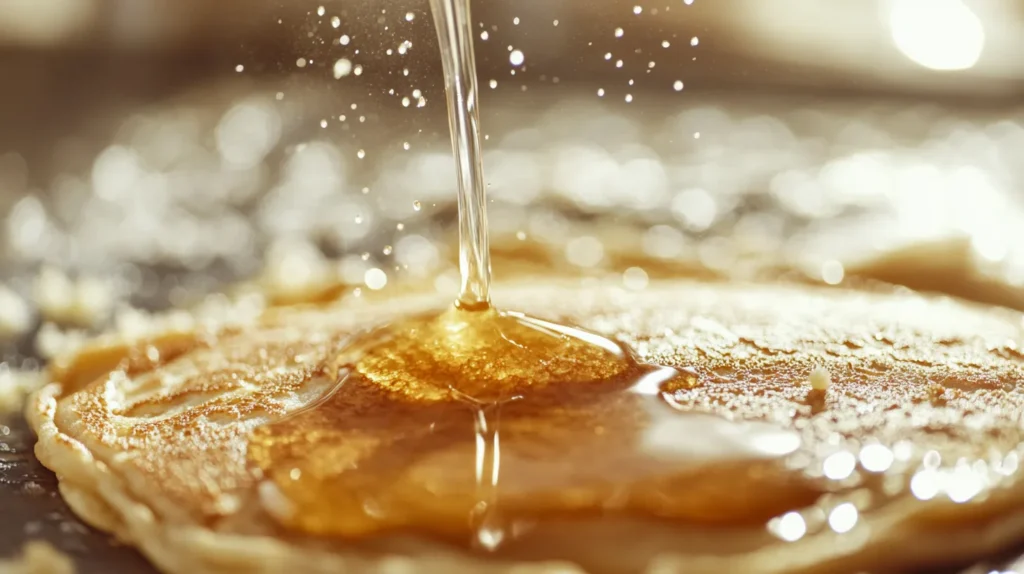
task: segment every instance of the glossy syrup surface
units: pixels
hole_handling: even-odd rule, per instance
[[[255,431],[248,455],[289,504],[275,516],[287,526],[312,533],[356,538],[394,530],[424,531],[484,549],[494,549],[524,525],[548,518],[580,518],[615,513],[715,524],[758,524],[784,511],[810,503],[821,493],[810,481],[796,480],[774,460],[799,448],[799,437],[766,424],[729,422],[719,417],[673,411],[662,395],[693,378],[682,370],[638,364],[622,346],[597,334],[511,312],[453,310],[399,321],[356,338],[325,369],[339,380],[339,388],[318,405]]]

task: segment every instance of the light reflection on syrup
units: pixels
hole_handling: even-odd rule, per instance
[[[800,446],[799,436],[766,423],[737,423],[707,414],[680,412],[664,399],[675,385],[686,384],[692,373],[637,363],[625,348],[598,334],[515,313],[450,309],[440,313],[400,320],[351,340],[324,369],[326,375],[341,374],[345,384],[315,407],[255,430],[248,457],[274,487],[262,487],[289,502],[285,513],[279,500],[266,509],[286,526],[317,534],[356,538],[398,530],[416,530],[488,551],[507,543],[518,525],[552,517],[577,518],[613,512],[712,524],[759,524],[788,509],[809,505],[821,494],[816,483],[798,478],[777,461]]]

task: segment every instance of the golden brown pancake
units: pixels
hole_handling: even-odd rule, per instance
[[[405,404],[391,426],[374,419],[374,410],[396,408],[388,401],[360,403],[374,387],[348,394],[344,384],[331,395],[335,405],[352,401],[332,424],[285,446],[259,438],[336,389],[332,362],[356,331],[447,304],[445,298],[408,296],[378,304],[352,299],[324,306],[273,309],[244,325],[173,330],[140,341],[102,341],[56,364],[52,383],[34,396],[27,413],[40,438],[36,454],[60,476],[62,494],[82,517],[136,545],[166,572],[742,572],[898,572],[980,558],[1024,539],[1024,488],[1019,475],[1024,413],[1024,324],[1020,313],[904,292],[873,293],[792,286],[665,281],[638,293],[607,286],[544,283],[509,287],[494,294],[497,305],[587,329],[626,344],[641,362],[679,369],[682,374],[661,394],[671,411],[664,425],[624,425],[623,406],[595,387],[591,403],[508,414],[510,466],[498,494],[518,520],[509,540],[491,552],[466,544],[466,528],[446,511],[462,503],[462,463],[472,456],[460,442],[422,436],[424,424],[437,421],[440,436],[455,417],[442,406]],[[284,476],[307,480],[312,492],[320,494],[330,528],[307,527],[311,502],[288,490]],[[375,511],[345,501],[357,497],[400,505],[402,520],[366,521]],[[754,438],[781,437],[792,447],[745,450],[736,446],[751,428],[774,429]],[[518,462],[557,459],[568,461],[547,473],[516,471]],[[826,368],[832,383],[823,391],[810,388],[811,372]],[[275,465],[274,449],[285,448],[299,474]],[[665,476],[637,471],[654,460],[669,461]],[[445,412],[427,422],[420,407]],[[550,453],[536,455],[544,440],[554,446]],[[562,477],[556,484],[536,484],[546,476]]]

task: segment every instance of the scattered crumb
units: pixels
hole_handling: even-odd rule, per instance
[[[106,319],[110,313],[114,297],[113,289],[108,283],[97,278],[83,277],[75,281],[71,279],[61,270],[51,267],[44,267],[37,276],[34,291],[35,302],[44,318],[55,323],[85,326],[97,325]]]
[[[11,560],[0,560],[0,574],[74,574],[75,570],[74,564],[69,557],[46,542],[36,540],[27,542],[24,546],[20,556]]]
[[[820,365],[812,370],[809,377],[809,382],[813,390],[825,391],[831,386],[831,377],[828,369]]]
[[[15,292],[5,285],[0,285],[0,338],[13,338],[24,334],[32,327],[32,313],[28,304]]]
[[[5,363],[0,363],[0,413],[14,412],[20,410],[26,396],[40,387],[46,379],[40,371],[13,370]]]

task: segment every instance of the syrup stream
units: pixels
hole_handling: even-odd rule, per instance
[[[486,210],[486,190],[483,177],[478,105],[478,93],[469,0],[431,0],[431,6],[437,30],[444,71],[449,121],[458,178],[458,207],[459,215],[461,290],[457,302],[457,307],[468,310],[480,310],[489,307],[489,288],[491,273]]]

